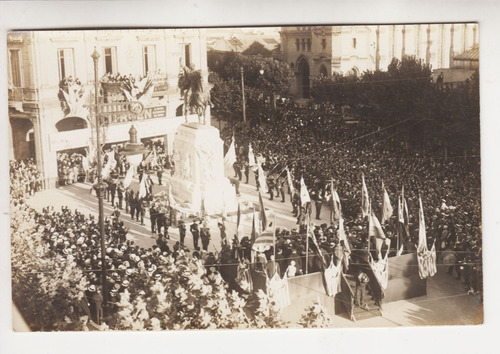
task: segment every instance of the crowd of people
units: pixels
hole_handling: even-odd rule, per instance
[[[386,236],[392,239],[392,253],[396,255],[396,240],[398,232],[397,202],[403,192],[408,205],[410,238],[408,245],[418,245],[418,197],[422,198],[427,229],[427,242],[429,250],[434,243],[438,252],[438,261],[442,262],[446,254],[452,252],[460,263],[473,264],[475,272],[480,273],[481,257],[481,239],[480,166],[478,156],[473,154],[466,159],[463,155],[443,156],[443,150],[429,144],[412,147],[406,143],[406,133],[414,126],[402,124],[392,129],[382,129],[365,124],[350,124],[326,114],[316,107],[289,107],[274,122],[249,128],[243,125],[229,126],[221,132],[228,147],[234,134],[237,149],[236,176],[246,175],[246,183],[250,171],[254,170],[257,178],[256,165],[248,161],[248,147],[250,143],[266,175],[266,189],[271,200],[276,197],[291,204],[291,211],[298,218],[297,225],[303,225],[307,214],[321,223],[338,228],[331,216],[326,220],[321,220],[321,209],[327,208],[329,216],[333,214],[330,189],[332,183],[340,198],[345,224],[345,229],[351,248],[367,247],[368,223],[361,215],[361,181],[364,174],[373,212],[380,218],[382,202],[382,182],[388,192],[394,211],[393,216],[382,225]],[[302,176],[309,191],[311,201],[303,209],[299,194]],[[287,166],[293,179],[294,195],[287,184]],[[459,279],[465,266],[453,267]]]
[[[10,183],[10,194],[12,200],[16,200],[29,197],[42,189],[43,185],[43,178],[32,158],[25,161],[19,161],[13,160],[9,161]]]

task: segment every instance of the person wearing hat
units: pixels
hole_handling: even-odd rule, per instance
[[[202,247],[205,252],[206,250],[207,252],[211,237],[210,231],[208,227],[205,226],[201,228],[200,237],[201,237]]]
[[[180,219],[178,225],[180,240],[180,245],[183,246],[184,246],[184,242],[186,234],[186,226],[183,219]]]
[[[96,322],[99,326],[101,324],[101,320],[103,316],[103,310],[102,305],[103,301],[103,297],[101,293],[100,289],[96,289],[96,290],[92,297],[95,313]]]
[[[364,303],[364,301],[366,290],[366,286],[369,282],[369,277],[363,272],[361,268],[360,268],[356,277],[355,299],[354,302],[356,306],[361,306],[364,310],[369,310],[368,305]]]
[[[223,244],[227,243],[226,227],[225,226],[223,222],[218,222],[218,227],[220,231],[221,244]]]
[[[200,249],[198,245],[200,235],[199,224],[198,226],[198,221],[196,218],[190,226],[190,232],[192,233],[193,239],[193,245],[195,250],[199,251]]]

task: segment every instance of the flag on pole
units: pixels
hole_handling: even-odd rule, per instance
[[[275,229],[276,228],[271,228],[273,229],[266,230],[256,237],[255,241],[252,246],[252,249],[256,251],[262,252],[266,251],[270,249],[270,247],[274,245],[275,235],[274,237]]]
[[[265,215],[265,210],[262,197],[260,191],[259,194],[259,198],[260,214],[261,228],[261,232],[264,232],[267,228],[268,227],[266,213]]]
[[[331,201],[333,205],[334,217],[333,216],[334,221],[339,222],[339,221],[341,217],[341,204],[340,199],[337,192],[334,187],[333,180],[331,180],[330,189],[331,187]]]
[[[256,165],[256,161],[255,156],[253,152],[253,150],[250,142],[249,147],[248,157],[249,161],[249,167],[255,166]]]
[[[238,240],[240,240],[241,228],[241,213],[240,204],[238,201],[237,218],[236,229],[236,233]]]
[[[225,156],[224,157],[224,163],[227,168],[229,168],[233,167],[233,164],[237,161],[236,156],[235,146],[234,137],[233,137],[232,141],[228,150]]]
[[[170,183],[169,187],[169,191],[168,198],[170,206],[170,207],[175,209],[177,206],[175,199],[172,192],[172,187]]]
[[[252,222],[251,239],[251,245],[253,246],[254,242],[255,244],[256,236],[255,218],[255,211],[251,214],[253,214]]]
[[[364,174],[362,174],[362,197],[361,206],[363,217],[369,216],[371,214],[370,211],[370,202],[367,188],[364,177]]]
[[[257,163],[258,167],[258,174],[259,190],[259,194],[260,192],[265,193],[266,191],[266,179],[260,162]]]
[[[425,223],[423,207],[421,198],[419,195],[419,220],[418,247],[417,251],[419,252],[423,250],[427,250],[427,240],[425,227]]]
[[[384,186],[383,181],[382,184],[382,189],[383,193],[382,204],[382,212],[381,223],[383,224],[387,221],[389,220],[393,213],[393,209],[390,200],[389,196]]]
[[[432,277],[437,271],[436,266],[436,258],[435,241],[430,251],[428,250],[427,246],[427,242],[425,226],[424,214],[422,202],[420,195],[419,198],[419,242],[417,248],[417,257],[419,269],[419,275],[422,280],[428,277]]]
[[[88,157],[86,157],[82,155],[82,167],[85,172],[87,172],[89,169],[89,162],[87,158]]]
[[[134,168],[131,164],[129,168],[130,169],[128,169],[123,182],[125,188],[128,188],[130,185],[132,181],[133,176],[133,172]]]
[[[300,184],[300,196],[301,204],[303,207],[306,203],[311,201],[309,193],[306,185],[305,184],[303,177],[301,177]]]
[[[291,194],[293,195],[295,191],[292,178],[289,170],[287,166],[286,169],[287,175],[287,179]]]
[[[144,176],[141,180],[139,187],[139,196],[138,194],[139,199],[142,198],[146,197],[147,193],[146,183],[146,179]]]
[[[380,223],[376,216],[372,213],[369,216],[369,223],[368,236],[370,241],[371,237],[375,237],[376,241],[376,249],[379,253],[381,251],[382,245],[386,242],[386,237],[383,231]],[[387,241],[391,242],[388,238]]]

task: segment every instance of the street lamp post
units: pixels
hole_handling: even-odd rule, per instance
[[[108,296],[107,289],[106,260],[105,258],[106,254],[105,237],[103,199],[106,186],[102,179],[102,164],[100,130],[99,102],[98,101],[99,86],[98,73],[98,60],[100,56],[94,47],[94,51],[91,56],[94,64],[95,94],[95,110],[96,128],[97,162],[97,172],[98,182],[94,187],[97,192],[98,196],[99,220],[99,224],[101,247],[101,266],[102,286],[103,304],[106,305]]]
[[[240,68],[241,74],[241,79],[242,97],[242,104],[243,120],[245,124],[246,122],[246,109],[245,96],[244,77],[244,71],[243,67]]]

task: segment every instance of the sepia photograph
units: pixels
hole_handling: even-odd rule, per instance
[[[496,2],[382,0],[289,2],[281,0],[49,1],[0,1],[0,95],[2,102],[0,193],[5,197],[0,200],[0,340],[2,353],[256,353],[495,353],[500,306],[495,296],[498,291],[499,207],[499,86]]]
[[[381,327],[435,325],[477,325],[483,322],[479,60],[479,27],[477,23],[423,23],[405,24],[143,29],[114,29],[11,31],[7,34],[8,75],[10,210],[13,331],[156,331],[165,330]]]

